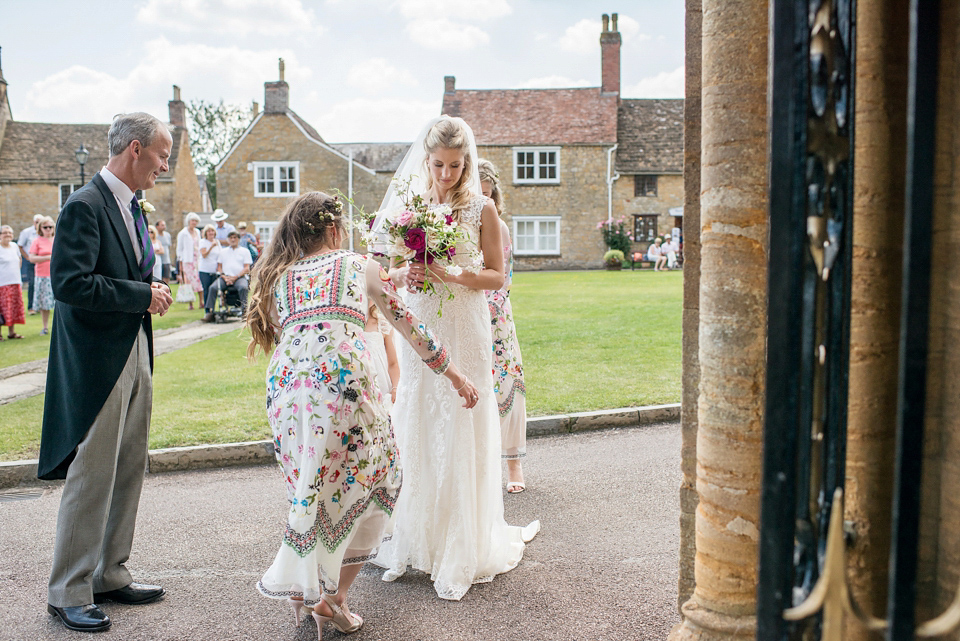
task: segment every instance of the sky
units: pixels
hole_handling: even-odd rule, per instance
[[[413,140],[425,121],[440,113],[444,75],[454,75],[459,89],[536,88],[599,86],[601,14],[618,12],[621,37],[621,95],[626,98],[682,98],[684,9],[683,0],[403,0],[0,0],[0,60],[15,121],[107,124],[117,112],[146,111],[166,120],[174,83],[181,87],[182,98],[248,105],[255,100],[263,105],[263,82],[278,80],[278,58],[284,58],[292,108],[330,142],[399,142]]]

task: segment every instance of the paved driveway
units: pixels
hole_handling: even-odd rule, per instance
[[[544,527],[518,568],[470,591],[460,603],[438,600],[426,575],[411,572],[395,583],[383,583],[376,568],[365,567],[352,590],[351,604],[368,622],[351,640],[507,641],[664,639],[679,618],[676,609],[680,427],[675,423],[531,439],[524,468],[530,488],[519,496],[505,496],[507,520],[518,525],[539,517]],[[316,640],[316,629],[311,620],[296,628],[285,604],[260,597],[253,586],[276,552],[286,509],[281,481],[273,466],[148,475],[143,495],[133,556],[128,564],[137,580],[164,584],[169,595],[157,604],[135,607],[106,604],[114,627],[94,638],[131,640]],[[45,612],[45,595],[60,487],[49,486],[39,498],[0,501],[0,639],[74,639],[90,637],[68,631]],[[326,639],[346,639],[327,625]]]

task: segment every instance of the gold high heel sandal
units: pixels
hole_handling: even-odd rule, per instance
[[[324,617],[315,613],[314,616],[318,623],[318,628],[321,624],[319,619],[323,619],[332,623],[337,630],[344,634],[351,634],[360,630],[363,625],[363,620],[359,615],[352,613],[344,607],[337,604],[332,597],[325,593],[321,595],[322,600],[330,607],[333,612],[333,617]],[[318,637],[318,641],[322,641],[322,637]]]

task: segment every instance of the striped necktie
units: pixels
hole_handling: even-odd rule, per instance
[[[131,209],[135,223],[135,227],[141,251],[141,259],[139,263],[139,267],[142,279],[145,280],[152,274],[154,265],[156,260],[154,250],[148,234],[145,218],[135,195],[131,202]]]

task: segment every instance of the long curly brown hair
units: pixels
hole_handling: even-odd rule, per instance
[[[341,203],[336,199],[322,192],[309,192],[292,201],[283,212],[269,244],[252,270],[251,277],[250,301],[247,312],[246,323],[251,333],[251,339],[247,349],[247,357],[252,360],[260,349],[267,355],[273,349],[280,329],[271,319],[275,309],[274,291],[278,282],[296,261],[324,246],[332,246],[338,232],[343,236],[345,229]]]

